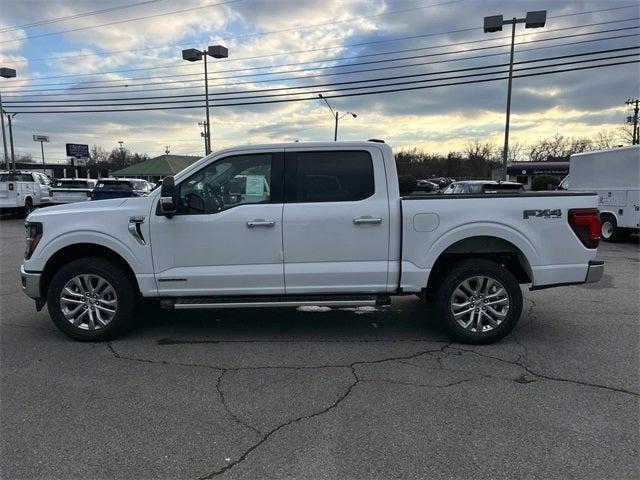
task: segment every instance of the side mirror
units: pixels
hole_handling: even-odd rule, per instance
[[[164,178],[162,182],[159,207],[160,205],[160,212],[168,218],[172,218],[177,210],[177,199],[175,183],[172,175]]]

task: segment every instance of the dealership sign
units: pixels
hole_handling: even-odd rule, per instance
[[[67,156],[77,158],[89,158],[89,146],[85,144],[78,144],[66,143],[66,152]]]

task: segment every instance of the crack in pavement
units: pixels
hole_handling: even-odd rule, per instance
[[[245,422],[241,419],[233,412],[231,410],[222,391],[221,386],[223,378],[227,372],[227,370],[223,370],[219,376],[216,383],[216,390],[220,398],[222,404],[228,414],[239,424],[253,431],[262,437],[263,433],[260,430]]]
[[[457,347],[449,347],[452,349],[473,354],[498,361],[504,363],[515,365],[523,369],[527,373],[539,379],[575,384],[588,387],[603,389],[611,391],[640,397],[640,393],[626,389],[598,384],[577,380],[551,376],[534,371],[528,366],[522,363],[518,360],[513,361],[468,349]],[[518,383],[530,383],[528,382],[518,381]],[[516,381],[522,378],[520,376]]]
[[[448,388],[482,378],[496,378],[505,379],[505,377],[473,372],[474,378],[467,378],[444,384],[417,383],[375,378],[360,379],[355,368],[362,365],[373,365],[388,362],[399,362],[418,368],[424,368],[409,361],[425,355],[444,354],[434,358],[442,371],[465,372],[460,370],[446,368],[441,361],[450,355],[462,355],[469,353],[519,367],[534,378],[541,380],[564,382],[626,394],[640,396],[638,393],[625,389],[547,375],[534,371],[522,361],[523,355],[514,361],[456,346],[452,346],[454,342],[447,342],[439,348],[424,349],[410,354],[400,355],[371,360],[360,360],[345,364],[334,364],[306,366],[267,366],[263,365],[242,367],[228,367],[154,360],[125,356],[116,351],[111,342],[107,342],[108,349],[115,358],[130,361],[154,364],[206,368],[220,371],[216,384],[216,390],[226,411],[235,422],[255,432],[259,437],[258,441],[245,450],[239,457],[220,468],[200,477],[199,480],[208,480],[226,472],[244,462],[250,454],[261,446],[282,429],[293,424],[320,416],[334,409],[345,401],[359,383],[389,383],[424,388]],[[328,368],[348,368],[353,379],[339,397],[327,406],[315,412],[297,417],[286,421],[266,432],[261,431],[244,421],[229,408],[221,387],[225,374],[231,371],[276,369],[301,370],[326,369]],[[533,382],[523,374],[512,381],[521,384]],[[526,351],[526,347],[518,341],[521,347]]]

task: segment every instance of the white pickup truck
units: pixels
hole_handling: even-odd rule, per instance
[[[26,218],[36,207],[49,204],[50,198],[51,180],[45,175],[39,172],[17,171],[2,171],[0,174],[0,212],[17,212],[23,214]]]
[[[207,156],[173,177],[165,178],[161,187],[145,197],[122,198],[58,206],[32,213],[26,223],[27,234],[25,258],[21,270],[23,289],[40,310],[46,302],[54,323],[71,338],[94,341],[108,339],[122,332],[131,322],[140,298],[156,298],[164,308],[189,309],[325,305],[332,306],[389,304],[391,296],[413,294],[435,301],[442,320],[456,339],[470,343],[488,343],[503,337],[516,325],[522,310],[521,284],[530,284],[533,289],[598,281],[603,275],[604,263],[595,260],[600,231],[596,194],[586,193],[540,192],[409,196],[401,197],[392,148],[379,141],[362,142],[296,143],[230,148]]]

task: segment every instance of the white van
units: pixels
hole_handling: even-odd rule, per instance
[[[50,198],[51,180],[45,175],[39,172],[17,171],[0,171],[0,211],[20,212],[26,217],[35,207],[49,204]]]
[[[611,242],[618,241],[639,230],[640,226],[640,145],[571,155],[569,175],[562,181],[560,187],[565,190],[576,191],[595,191],[599,196],[599,207],[601,214],[601,236],[603,240]]]

